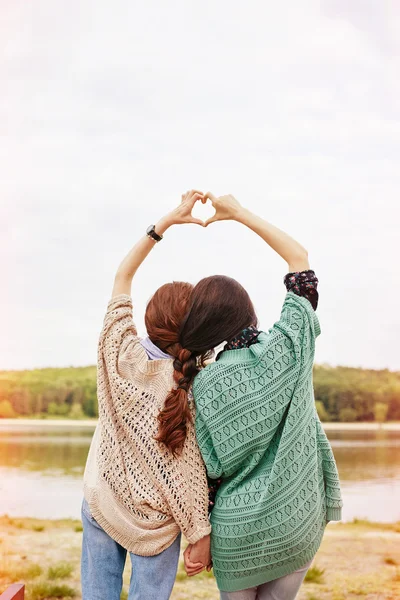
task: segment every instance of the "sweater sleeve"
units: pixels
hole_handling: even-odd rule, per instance
[[[115,297],[109,301],[98,345],[98,359],[102,364],[107,372],[115,378],[120,379],[128,378],[129,370],[135,369],[135,364],[140,363],[145,357],[145,352],[140,343],[140,338],[138,337],[132,314],[132,300],[130,295],[122,294]]]
[[[291,291],[288,291],[282,309],[280,319],[272,328],[272,332],[283,334],[288,342],[294,350],[296,361],[302,364],[309,361],[313,361],[315,348],[315,338],[319,335],[321,331],[318,318],[309,301],[303,297],[297,295]]]
[[[316,420],[318,443],[322,458],[322,467],[324,479],[326,508],[326,515],[327,521],[337,521],[342,519],[341,515],[343,503],[341,496],[340,482],[336,464],[331,446],[318,417]]]
[[[208,487],[205,467],[197,444],[193,423],[187,427],[187,436],[182,454],[178,461],[178,466],[174,475],[174,484],[168,491],[168,503],[173,517],[189,543],[193,544],[211,532],[211,527],[208,516]]]

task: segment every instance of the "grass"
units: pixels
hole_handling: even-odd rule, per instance
[[[23,565],[17,565],[10,561],[2,561],[3,565],[0,569],[0,579],[7,579],[11,583],[33,579],[41,575],[42,573],[42,567],[38,564],[34,563],[30,563]]]
[[[28,586],[27,591],[27,596],[29,600],[46,600],[50,598],[70,598],[76,596],[76,590],[73,588],[65,584],[62,585],[46,581],[42,581],[34,584],[32,586]]]
[[[76,527],[81,526],[81,522],[75,519],[61,519],[57,520],[47,519],[40,519],[25,517],[27,518],[18,518],[10,517],[7,515],[2,515],[0,518],[0,529],[3,533],[4,528],[10,527],[20,529],[33,530],[34,527],[38,531],[43,531],[47,528],[61,528],[70,527],[73,529]]]
[[[363,527],[370,529],[376,529],[388,531],[392,531],[400,533],[400,521],[393,523],[375,523],[365,519],[354,518],[352,522],[346,523],[346,526],[350,526]]]
[[[308,583],[314,583],[319,584],[323,583],[325,570],[324,569],[320,569],[317,565],[310,567],[305,577],[305,582]]]
[[[327,528],[321,547],[296,600],[393,600],[400,597],[400,523],[390,524],[379,524],[360,519],[345,524],[330,524]],[[76,520],[44,520],[0,517],[0,527],[2,543],[0,547],[0,592],[13,582],[22,581],[26,583],[26,600],[45,600],[58,598],[80,600],[79,582],[81,539],[81,523]],[[204,572],[193,578],[187,578],[181,560],[171,600],[219,600],[219,593],[212,573]],[[130,564],[128,559],[121,599],[126,600],[129,586]]]
[[[60,579],[64,579],[70,577],[74,570],[74,565],[67,562],[61,562],[49,567],[47,572],[47,576],[49,580]]]

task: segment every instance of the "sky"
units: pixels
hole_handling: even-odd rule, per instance
[[[177,204],[183,191],[194,188],[218,194],[232,193],[244,206],[291,234],[308,249],[311,266],[319,276],[321,336],[317,342],[316,363],[400,370],[399,264],[400,112],[400,4],[395,0],[310,0],[186,1],[71,0],[3,0],[0,9],[0,247],[2,271],[0,302],[0,370],[95,364],[97,340],[118,264],[143,232]],[[278,320],[285,291],[282,281],[287,265],[257,236],[237,223],[225,222],[204,229],[191,224],[170,229],[139,271],[131,288],[138,331],[144,335],[143,316],[147,300],[162,283],[174,280],[197,281],[207,275],[222,273],[236,278],[250,291],[263,330]]]

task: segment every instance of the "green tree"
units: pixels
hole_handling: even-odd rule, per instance
[[[86,386],[82,400],[82,407],[85,414],[89,417],[98,417],[98,412],[97,391],[95,382],[88,382],[87,386]]]
[[[385,403],[381,402],[377,402],[374,406],[374,413],[375,421],[379,423],[382,423],[386,421],[388,413],[389,407],[389,405]]]
[[[342,422],[352,422],[356,421],[357,417],[357,411],[353,408],[349,407],[345,407],[340,409],[339,414],[339,421]]]
[[[75,403],[71,406],[71,408],[68,415],[70,419],[81,419],[85,417],[81,404]]]
[[[331,419],[330,415],[326,409],[322,401],[318,400],[315,403],[318,415],[321,421],[330,421]]]
[[[29,390],[24,388],[20,388],[12,391],[8,399],[9,399],[14,411],[21,415],[26,415],[31,414],[31,395]]]
[[[48,414],[54,416],[66,416],[68,413],[70,409],[69,405],[66,404],[60,405],[55,402],[50,402],[48,406]]]
[[[8,400],[3,400],[1,401],[0,402],[0,418],[12,418],[16,416],[16,414],[14,410],[10,401]]]
[[[360,369],[339,366],[317,365],[314,368],[314,381],[315,397],[321,420],[346,421],[352,420],[373,422],[376,418],[375,407],[379,402],[389,407],[384,420],[393,421],[400,421],[400,373],[387,370]],[[8,401],[17,415],[31,415],[43,413],[62,417],[67,416],[74,404],[81,405],[85,415],[95,418],[98,414],[96,384],[96,366],[72,368],[51,368],[20,371],[0,371],[0,401]],[[379,419],[382,410],[378,408]],[[325,408],[327,417],[323,412]]]

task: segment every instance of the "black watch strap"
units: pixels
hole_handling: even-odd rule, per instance
[[[163,236],[156,233],[155,230],[155,225],[151,225],[147,228],[146,232],[147,236],[151,238],[155,241],[158,242],[162,240],[163,238]]]

